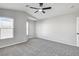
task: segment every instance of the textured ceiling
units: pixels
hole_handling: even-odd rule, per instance
[[[41,12],[33,13],[37,10],[33,9],[32,9],[28,7],[25,6],[28,5],[32,7],[36,7],[39,8],[39,4],[37,3],[0,3],[0,8],[10,9],[17,10],[24,11],[32,16],[33,16],[38,19],[43,19],[49,17],[53,16],[51,17],[61,15],[69,13],[75,12],[79,10],[79,4],[77,3],[44,3],[43,7],[50,7],[51,5],[52,9],[48,10],[45,10],[46,13],[44,14]]]

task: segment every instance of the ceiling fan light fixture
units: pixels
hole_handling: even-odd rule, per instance
[[[43,9],[39,9],[40,13],[42,10]]]

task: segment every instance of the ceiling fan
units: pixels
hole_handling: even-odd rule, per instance
[[[45,10],[51,9],[53,7],[44,7],[43,9],[43,4],[45,3],[39,3],[40,8],[33,7],[29,7],[32,9],[36,9],[37,10],[33,13],[41,12],[45,14]]]

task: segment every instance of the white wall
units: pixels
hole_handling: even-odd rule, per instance
[[[35,38],[36,34],[35,36],[35,31],[36,27],[35,29],[36,25],[36,22],[32,20],[28,20],[29,24],[28,25],[29,27],[28,32],[29,30],[28,34],[29,38]]]
[[[37,37],[49,40],[62,43],[75,46],[77,45],[76,40],[76,17],[79,16],[79,13],[78,12],[76,13],[63,15],[54,17],[51,17],[47,19],[42,20],[37,22],[36,27],[36,33]]]
[[[0,16],[5,17],[10,17],[14,19],[14,38],[7,39],[1,40],[0,41],[0,48],[3,47],[15,44],[27,41],[28,40],[26,36],[26,22],[27,18],[26,15],[27,17],[26,13],[20,11],[10,10],[4,9],[0,9]]]

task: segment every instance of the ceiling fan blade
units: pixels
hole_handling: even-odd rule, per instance
[[[39,12],[37,11],[33,12],[35,13]]]
[[[38,9],[40,8],[31,7],[30,8],[34,9]]]
[[[42,7],[43,5],[43,3],[39,3],[39,6]]]
[[[45,13],[45,11],[41,11],[44,13]]]
[[[41,8],[44,10],[51,9],[53,7],[47,7],[45,8]]]

